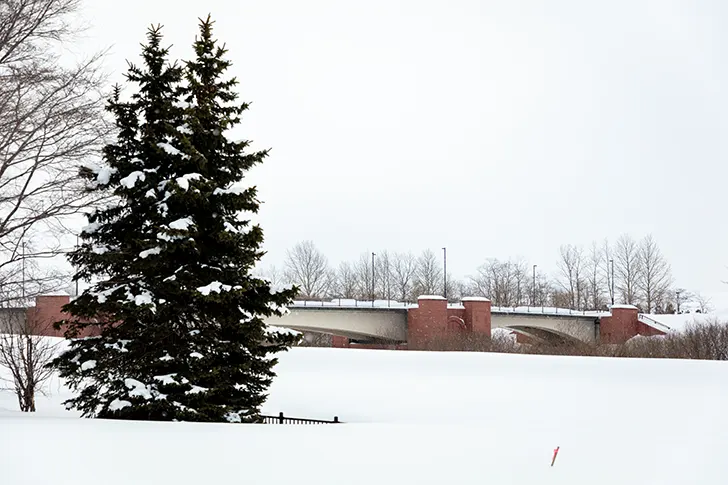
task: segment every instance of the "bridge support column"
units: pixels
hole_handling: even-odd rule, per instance
[[[418,299],[418,307],[408,309],[408,348],[414,350],[426,348],[427,343],[433,338],[441,335],[446,332],[448,319],[447,308],[447,301],[444,297],[436,296],[420,296]]]
[[[600,318],[600,339],[601,343],[610,344],[620,344],[637,335],[639,323],[638,316],[639,311],[637,307],[630,305],[614,305],[611,309],[611,316]]]
[[[464,314],[464,318],[467,330],[474,333],[491,335],[491,303],[489,299],[476,297],[466,297],[461,299],[465,310]]]

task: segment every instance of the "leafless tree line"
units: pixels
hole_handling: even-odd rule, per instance
[[[638,241],[624,234],[612,244],[605,240],[602,244],[592,243],[588,250],[571,245],[561,246],[558,264],[558,274],[555,279],[562,300],[568,301],[568,308],[581,309],[599,309],[610,303],[628,304],[637,306],[647,313],[674,313],[677,304],[670,265],[660,250],[654,238],[650,234]]]
[[[403,301],[411,301],[419,295],[428,294],[441,294],[444,283],[444,277],[441,261],[432,251],[427,250],[418,255],[411,253],[395,253],[384,251],[363,253],[357,260],[341,262],[338,266],[332,266],[325,255],[310,241],[305,241],[298,244],[288,251],[281,271],[274,266],[267,269],[264,274],[274,285],[295,284],[300,288],[299,298],[306,299],[336,298],[355,299],[385,299]],[[457,282],[447,285],[453,295],[458,293]]]
[[[265,275],[275,283],[296,284],[300,289],[299,299],[322,299],[341,298],[367,300],[380,299],[410,302],[425,294],[447,295],[449,300],[455,301],[464,296],[481,296],[490,298],[494,306],[553,306],[578,310],[604,310],[611,304],[632,304],[647,313],[673,313],[690,301],[702,312],[710,310],[709,302],[701,297],[675,287],[670,266],[653,237],[648,235],[638,241],[625,234],[612,243],[606,240],[592,243],[588,248],[566,244],[559,249],[555,274],[547,274],[523,260],[488,259],[465,279],[444,278],[442,258],[429,249],[420,254],[379,251],[363,253],[356,261],[345,261],[334,267],[312,241],[301,242],[287,253],[282,270],[270,267]]]

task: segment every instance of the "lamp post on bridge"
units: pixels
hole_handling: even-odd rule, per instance
[[[375,254],[376,253],[372,252],[372,272],[371,276],[372,280],[371,279],[372,284],[371,287],[372,307],[376,306],[374,302],[375,298]]]
[[[614,261],[615,260],[611,259],[609,260],[611,267],[611,291],[610,289],[611,297],[611,302],[612,306],[613,306],[615,302],[614,285]]]
[[[444,297],[447,301],[447,255],[446,248],[444,247],[442,248],[443,252],[443,260],[444,276],[443,291]]]
[[[679,314],[680,312],[680,293],[683,291],[679,289],[677,289],[676,292],[676,314]]]
[[[532,300],[531,305],[535,307],[536,293],[536,270],[537,266],[535,263],[533,266],[532,288]]]

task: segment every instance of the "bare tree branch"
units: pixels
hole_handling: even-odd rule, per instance
[[[332,273],[329,267],[327,258],[321,253],[311,241],[305,241],[296,245],[293,249],[288,251],[285,266],[284,274],[289,283],[295,284],[300,290],[299,296],[306,299],[322,298],[328,295],[332,285]]]
[[[637,285],[643,296],[645,303],[645,312],[650,313],[655,312],[666,303],[670,287],[673,281],[670,267],[659,249],[653,237],[649,234],[641,242],[638,249],[639,273],[639,277],[637,281]]]
[[[527,283],[529,279],[525,262],[521,261],[500,261],[496,259],[491,259],[479,267],[475,276],[470,277],[471,285],[470,292],[475,296],[481,296],[490,298],[494,306],[517,306],[525,303],[527,294],[533,289],[531,283]],[[542,293],[544,289],[537,283],[536,293]]]
[[[23,262],[57,256],[63,252],[62,235],[66,232],[64,220],[100,202],[107,196],[98,191],[92,198],[78,175],[80,167],[101,157],[101,148],[112,129],[103,116],[103,78],[100,68],[101,53],[71,67],[64,67],[55,48],[78,32],[70,23],[71,15],[76,12],[80,4],[79,0],[5,0],[0,5],[0,123],[0,274],[0,281],[9,274],[17,274]],[[16,285],[0,288],[0,298],[16,300],[21,296]],[[26,274],[31,280],[37,277],[32,274]]]
[[[424,251],[417,260],[416,272],[414,285],[417,293],[420,295],[438,295],[442,293],[443,287],[442,285],[444,280],[442,266],[436,255],[429,249]]]
[[[560,271],[560,277],[557,281],[567,294],[569,301],[568,308],[575,309],[581,309],[582,305],[582,298],[583,290],[585,285],[583,279],[583,251],[575,246],[571,245],[560,246],[560,259],[558,263],[558,267]]]
[[[633,305],[640,305],[638,282],[640,280],[641,274],[639,251],[637,243],[630,237],[626,235],[622,235],[617,241],[616,245],[613,251],[615,268],[615,285],[620,294],[623,303]]]
[[[586,263],[586,282],[588,286],[588,302],[587,309],[596,310],[600,310],[604,305],[604,288],[605,280],[602,271],[602,250],[595,241],[591,246],[588,259]]]
[[[358,294],[358,285],[356,272],[350,263],[346,262],[341,262],[336,272],[335,296],[340,298],[353,299],[357,298]]]
[[[395,296],[401,301],[410,301],[413,297],[413,289],[417,268],[417,263],[416,259],[412,253],[397,253],[392,257],[391,272],[392,284]]]
[[[2,309],[0,313],[0,367],[4,367],[8,371],[10,378],[4,380],[10,385],[18,400],[19,407],[22,412],[36,412],[35,395],[42,391],[44,385],[52,375],[52,371],[47,365],[55,357],[58,344],[52,339],[40,336],[44,332],[39,328],[34,328],[40,322],[29,322],[25,309],[18,310]]]

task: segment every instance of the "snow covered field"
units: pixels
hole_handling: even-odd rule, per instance
[[[282,356],[265,413],[330,419],[337,414],[347,424],[311,426],[254,425],[250,426],[167,423],[109,422],[77,419],[59,406],[66,392],[57,381],[50,386],[51,396],[40,398],[37,416],[19,415],[13,396],[0,391],[0,485],[101,485],[304,484],[558,484],[562,485],[637,484],[723,484],[728,473],[725,452],[728,448],[728,365],[718,362],[610,359],[487,354],[395,352],[366,350],[297,348]],[[549,467],[554,447],[561,446],[555,467]]]

